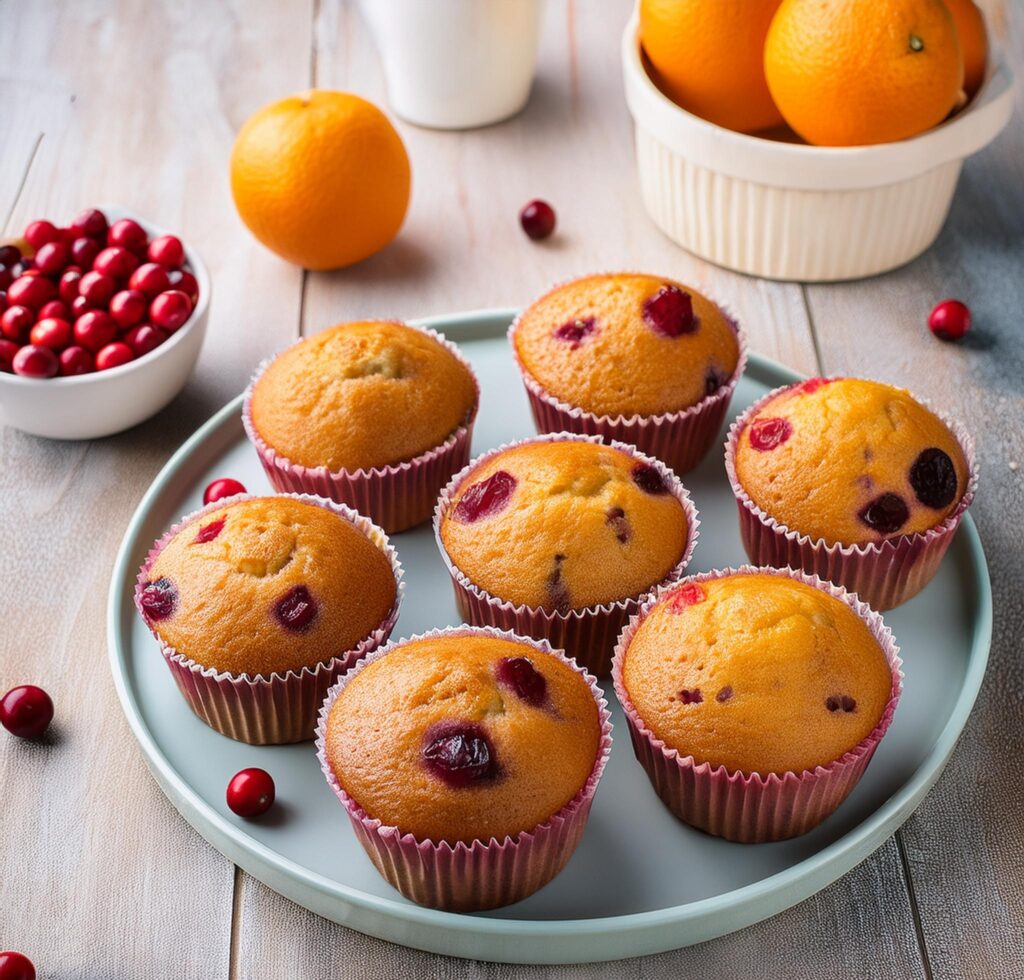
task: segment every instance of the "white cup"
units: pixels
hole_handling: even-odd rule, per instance
[[[361,0],[362,13],[372,32],[383,63],[391,109],[402,119],[420,126],[447,129],[467,129],[495,123],[518,113],[528,100],[536,59],[542,0]]]

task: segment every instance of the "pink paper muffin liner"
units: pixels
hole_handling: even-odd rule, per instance
[[[513,321],[508,332],[508,339],[527,394],[535,424],[540,433],[568,432],[601,436],[607,441],[615,440],[636,446],[641,451],[663,461],[681,476],[699,464],[715,441],[726,417],[732,396],[746,366],[747,358],[746,338],[737,321],[719,303],[719,308],[735,332],[739,348],[737,364],[730,378],[716,392],[685,410],[654,415],[610,416],[598,415],[560,400],[546,391],[520,360],[515,343],[515,336],[522,314]]]
[[[792,530],[759,507],[749,496],[737,478],[735,460],[739,439],[749,420],[764,405],[791,385],[774,389],[756,402],[736,419],[730,428],[725,446],[726,471],[738,505],[740,534],[745,551],[753,564],[802,569],[854,592],[874,609],[882,611],[896,607],[916,595],[933,578],[976,491],[979,475],[973,439],[961,424],[917,399],[945,423],[961,447],[968,469],[967,486],[957,506],[943,521],[926,531],[854,545],[827,542]]]
[[[429,520],[441,487],[468,462],[473,428],[480,401],[479,382],[469,363],[454,344],[432,329],[418,328],[444,346],[469,371],[475,386],[476,398],[467,419],[442,443],[409,460],[385,466],[366,469],[332,471],[325,466],[307,467],[293,462],[267,444],[257,431],[251,417],[251,399],[255,384],[274,358],[268,358],[260,364],[246,390],[242,411],[243,426],[273,487],[278,491],[314,494],[349,506],[371,518],[388,533],[397,533]]]
[[[616,640],[629,619],[658,586],[678,580],[690,561],[699,536],[699,517],[689,493],[672,470],[659,460],[646,455],[633,446],[604,440],[599,436],[557,432],[502,445],[479,456],[453,477],[438,499],[434,515],[435,540],[452,580],[458,611],[463,620],[474,626],[489,626],[548,641],[598,677],[608,677]],[[513,446],[558,441],[585,441],[606,444],[630,455],[641,462],[655,467],[684,509],[688,539],[682,557],[664,580],[637,596],[564,613],[507,601],[493,595],[477,585],[457,567],[447,552],[441,536],[441,524],[461,483],[479,465]]]
[[[139,572],[134,597],[136,607],[156,639],[173,678],[194,713],[209,726],[224,735],[249,744],[285,744],[313,739],[317,714],[327,690],[350,667],[387,640],[396,624],[404,591],[403,571],[396,552],[381,529],[347,506],[305,494],[288,495],[332,511],[366,535],[388,559],[397,583],[395,603],[383,622],[353,648],[317,665],[270,675],[238,675],[200,665],[161,639],[141,611],[140,594],[149,580],[150,569],[164,546],[183,528],[230,503],[269,495],[240,494],[216,501],[183,518],[154,544]]]
[[[388,644],[365,657],[331,688],[320,711],[316,737],[317,753],[325,779],[345,809],[360,843],[382,876],[408,899],[427,907],[464,912],[495,908],[520,901],[544,886],[563,869],[582,837],[596,790],[610,753],[612,727],[606,701],[594,678],[563,653],[547,643],[493,628],[450,627],[431,631]],[[369,816],[339,784],[326,757],[327,720],[333,704],[348,682],[370,663],[409,642],[449,635],[483,634],[519,642],[561,659],[584,677],[597,703],[602,733],[592,773],[571,801],[542,823],[513,837],[452,843],[418,838]]]
[[[796,773],[747,773],[700,763],[657,738],[639,715],[626,691],[622,674],[627,651],[636,630],[667,587],[651,598],[625,628],[617,646],[613,666],[614,689],[624,711],[636,758],[644,768],[656,792],[675,817],[710,834],[741,843],[760,843],[795,837],[811,830],[836,810],[860,780],[890,724],[902,691],[903,674],[897,644],[881,617],[855,595],[820,578],[790,569],[758,568],[746,564],[738,569],[727,568],[689,577],[685,581],[699,583],[737,573],[755,573],[792,578],[819,589],[846,603],[868,626],[885,655],[892,672],[892,694],[875,728],[856,746],[828,765]]]

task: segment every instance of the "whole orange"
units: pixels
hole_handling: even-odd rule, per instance
[[[744,132],[752,132],[781,124],[782,118],[771,97],[764,77],[763,48],[768,27],[780,0],[640,0],[640,41],[651,65],[653,80],[668,97],[685,109],[720,126]]]
[[[964,61],[964,90],[969,98],[978,91],[984,79],[988,53],[988,41],[985,22],[982,12],[972,0],[945,0],[956,26]]]
[[[770,92],[788,124],[809,143],[836,146],[872,144],[906,139],[939,124],[956,105],[963,78],[963,61],[952,17],[942,0],[783,0],[770,26],[764,50],[765,71]]]
[[[411,177],[409,160],[402,140],[384,114],[374,105],[358,96],[337,91],[315,90],[280,100],[256,112],[243,126],[236,139],[230,161],[231,186],[236,207],[244,223],[259,241],[288,261],[315,270],[339,268],[360,261],[388,245],[401,227],[408,205]]]

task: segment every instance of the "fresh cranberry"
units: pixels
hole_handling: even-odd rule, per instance
[[[0,289],[6,290],[14,280],[14,275],[13,270],[4,265],[0,264]]]
[[[828,711],[833,712],[841,710],[845,713],[852,713],[856,708],[856,700],[848,695],[833,695],[826,698],[825,705]]]
[[[0,245],[0,265],[10,267],[20,262],[22,257],[20,249],[16,246],[12,244]]]
[[[114,278],[102,272],[96,271],[90,271],[83,274],[79,283],[79,295],[85,298],[92,307],[97,308],[106,307],[118,287]]]
[[[654,465],[646,463],[638,463],[632,468],[631,475],[634,483],[645,492],[652,495],[659,495],[667,493],[669,489],[661,473]]]
[[[909,512],[907,506],[902,497],[892,492],[888,492],[881,495],[870,502],[859,512],[858,516],[866,525],[881,534],[891,534],[897,532],[906,522],[909,518]]]
[[[56,296],[56,285],[49,279],[40,275],[23,275],[13,281],[7,290],[8,303],[26,306],[33,310],[37,310]]]
[[[128,278],[139,265],[139,259],[134,253],[121,246],[112,246],[104,249],[97,255],[93,263],[93,270],[107,275],[116,280],[123,280]]]
[[[667,604],[670,611],[676,614],[681,614],[686,608],[705,601],[707,597],[705,589],[697,582],[686,583],[670,592],[667,598]]]
[[[62,319],[70,319],[70,312],[66,304],[60,300],[52,300],[42,306],[38,312],[38,318],[40,320],[54,317]]]
[[[46,244],[61,240],[61,233],[50,221],[38,220],[28,224],[24,232],[24,238],[32,248],[37,251]]]
[[[463,523],[472,523],[493,515],[506,508],[517,485],[517,479],[506,471],[499,470],[487,478],[468,487],[453,510],[453,519]]]
[[[58,287],[58,293],[62,301],[68,304],[72,303],[79,295],[79,288],[82,277],[82,272],[75,270],[66,270],[61,276]]]
[[[147,262],[137,268],[132,274],[129,280],[129,288],[140,292],[150,299],[170,288],[170,283],[167,271],[163,266],[153,262]]]
[[[198,283],[193,274],[187,271],[178,270],[174,270],[169,273],[169,280],[172,287],[186,293],[188,295],[194,306],[198,303],[199,295]]]
[[[109,305],[109,312],[117,324],[122,328],[132,327],[142,322],[148,307],[147,297],[137,289],[132,288],[116,293],[111,299]]]
[[[733,688],[729,685],[725,685],[716,693],[716,702],[723,703],[729,700],[733,695]]]
[[[910,469],[910,482],[917,498],[924,505],[934,509],[946,508],[955,498],[958,486],[958,481],[954,465],[950,457],[940,449],[933,447],[921,452]]]
[[[152,621],[159,621],[167,618],[174,612],[177,605],[178,595],[176,587],[169,579],[163,577],[145,585],[140,594],[140,604],[146,618]]]
[[[229,808],[237,815],[246,818],[256,817],[264,813],[273,805],[276,793],[274,781],[268,772],[259,768],[246,768],[235,774],[229,782],[226,791],[226,801]]]
[[[114,341],[117,333],[117,325],[109,314],[101,310],[89,310],[74,321],[73,334],[76,343],[95,354],[102,348]]]
[[[226,518],[222,517],[221,518],[201,527],[194,540],[194,543],[206,543],[215,539],[223,529],[225,524]]]
[[[556,223],[556,216],[552,207],[546,202],[540,199],[534,199],[527,203],[522,209],[519,216],[521,226],[528,237],[534,240],[540,240],[545,239],[553,233]]]
[[[699,688],[693,689],[684,689],[679,692],[679,699],[681,703],[685,705],[694,704],[698,704],[703,702],[703,697]]]
[[[36,267],[45,275],[56,275],[69,263],[71,256],[70,248],[64,242],[57,241],[44,244],[37,252],[35,256]]]
[[[133,253],[143,253],[146,248],[148,237],[144,229],[135,221],[129,218],[124,218],[116,221],[110,226],[107,237],[108,246],[116,246],[128,250]]]
[[[81,237],[74,240],[71,245],[71,257],[75,264],[84,269],[91,269],[101,249],[100,243],[93,237]]]
[[[564,579],[563,569],[565,554],[555,554],[552,570],[545,583],[548,600],[547,607],[563,615],[568,615],[572,608],[572,601],[568,586]]]
[[[750,427],[749,434],[749,441],[753,449],[763,452],[773,450],[787,441],[791,436],[793,431],[791,423],[787,419],[779,417],[763,417],[754,421]]]
[[[124,365],[135,359],[135,352],[126,342],[116,341],[103,346],[95,355],[95,365],[97,371],[107,370]]]
[[[0,317],[0,331],[6,339],[19,342],[24,339],[35,320],[35,313],[26,306],[18,305],[9,305]]]
[[[81,316],[94,308],[84,296],[79,296],[71,301],[71,318],[74,322]]]
[[[150,318],[154,323],[170,332],[176,331],[187,321],[192,312],[192,303],[188,296],[180,290],[168,290],[157,295],[150,304]]]
[[[185,259],[184,250],[181,240],[171,234],[156,237],[149,245],[147,253],[150,262],[157,263],[166,268],[175,269],[181,266]]]
[[[124,335],[123,339],[132,349],[137,357],[143,356],[162,344],[168,337],[160,328],[147,324],[142,324],[128,330]]]
[[[941,339],[946,341],[957,340],[963,337],[971,327],[972,319],[970,309],[963,303],[954,299],[947,299],[936,305],[929,315],[928,322],[929,327],[933,334]]]
[[[0,289],[0,315],[7,309],[7,302],[6,291]]]
[[[293,632],[302,632],[309,628],[317,614],[317,604],[305,585],[296,585],[275,602],[274,615],[281,626]]]
[[[574,319],[562,324],[553,331],[554,338],[570,343],[572,349],[578,349],[584,339],[596,330],[596,318],[590,317],[583,319]]]
[[[57,374],[58,362],[56,354],[48,347],[32,345],[26,345],[21,348],[13,358],[12,365],[15,374],[33,378],[50,378]]]
[[[433,726],[426,734],[422,749],[422,756],[428,771],[452,787],[463,788],[496,777],[498,773],[496,756],[490,741],[481,727],[471,723],[447,722]]]
[[[36,972],[34,966],[30,960],[22,954],[14,951],[0,952],[0,980],[36,980]]]
[[[32,328],[29,335],[30,344],[60,350],[68,345],[72,336],[72,324],[65,319],[54,317],[40,319]]]
[[[69,228],[77,236],[84,236],[97,239],[105,239],[108,229],[107,219],[103,212],[97,209],[86,209],[79,213],[71,223]]]
[[[211,482],[206,488],[203,495],[203,504],[209,504],[218,500],[246,492],[244,485],[238,481],[231,478],[220,478]]]
[[[629,522],[622,507],[611,507],[606,511],[605,522],[612,529],[620,543],[625,544],[631,539],[632,534],[632,530]]]
[[[510,689],[522,700],[529,704],[536,706],[543,704],[546,698],[547,687],[545,678],[536,668],[531,660],[526,657],[512,657],[499,660],[496,667],[496,675],[499,683]]]
[[[95,366],[92,354],[81,346],[73,345],[62,351],[59,356],[61,376],[75,376],[93,372]]]
[[[13,373],[13,360],[21,346],[14,341],[4,338],[0,338],[0,372]]]
[[[674,338],[695,332],[699,324],[694,315],[691,295],[673,285],[664,285],[643,303],[643,319],[654,332],[670,338]]]
[[[22,685],[9,690],[0,701],[0,723],[12,734],[21,738],[35,738],[43,734],[52,720],[54,713],[53,703],[48,694],[42,689],[33,685]]]

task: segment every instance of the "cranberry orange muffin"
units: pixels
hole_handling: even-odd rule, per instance
[[[521,899],[551,879],[567,861],[579,840],[610,744],[608,717],[593,680],[548,646],[497,631],[462,628],[440,631],[394,644],[374,654],[342,680],[325,702],[318,733],[318,747],[325,774],[347,809],[357,833],[380,872],[407,897],[428,905],[465,910],[492,907]]]
[[[527,635],[547,638],[599,675],[607,673],[614,640],[628,616],[627,605],[634,605],[657,584],[679,575],[692,549],[697,522],[686,492],[666,467],[621,444],[605,445],[587,438],[564,435],[524,441],[486,454],[457,476],[442,495],[435,521],[439,545],[451,571],[464,618],[477,625],[512,627]],[[568,631],[589,631],[577,639]]]
[[[586,276],[555,288],[528,307],[515,322],[509,335],[540,430],[586,432],[630,442],[682,472],[694,466],[716,436],[744,362],[738,328],[722,309],[694,289],[669,279],[644,274],[622,273]]]
[[[801,573],[748,568],[696,577],[661,591],[625,633],[616,652],[615,685],[633,731],[635,749],[665,803],[682,819],[715,834],[741,840],[779,839],[805,832],[834,810],[859,778],[891,718],[899,692],[897,653],[879,617],[841,590]]]
[[[315,498],[281,495],[264,497],[239,497],[213,504],[181,523],[159,542],[140,573],[136,602],[192,707],[205,721],[224,733],[249,742],[293,741],[312,738],[319,701],[338,674],[387,638],[397,616],[400,570],[382,531],[347,508]],[[260,705],[248,701],[264,688],[275,693]]]
[[[969,501],[971,489],[970,448],[950,426],[903,389],[874,381],[850,378],[828,379],[816,378],[774,392],[743,415],[734,428],[727,451],[727,466],[740,502],[741,518],[749,525],[754,518],[766,527],[755,532],[763,546],[748,533],[743,534],[752,560],[775,565],[788,564],[829,577],[860,594],[878,608],[887,608],[915,594],[931,577],[954,529]],[[870,568],[858,568],[856,555],[887,553],[909,546],[898,541],[907,537],[920,552],[926,536],[942,539],[925,564],[917,554]],[[845,563],[835,561],[837,552],[853,557]]]
[[[244,409],[245,426],[274,485],[281,490],[301,490],[324,495],[356,507],[393,531],[427,520],[439,490],[455,470],[465,464],[479,397],[475,376],[454,347],[438,335],[392,321],[363,321],[339,324],[300,341],[265,365],[249,388]]]

